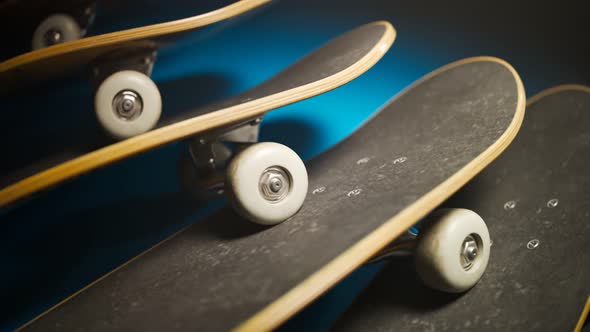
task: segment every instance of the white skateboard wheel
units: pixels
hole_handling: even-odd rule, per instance
[[[129,70],[113,73],[100,84],[95,96],[95,109],[98,120],[105,130],[116,139],[123,139],[138,135],[148,131],[154,127],[158,121],[161,113],[161,97],[158,89],[154,82],[147,76],[140,72]]]
[[[418,273],[424,283],[433,288],[444,292],[457,293],[466,291],[474,286],[481,278],[488,264],[490,252],[490,239],[488,230],[482,218],[474,212],[466,209],[442,209],[432,214],[425,223],[419,237],[415,255],[416,267]]]
[[[294,151],[282,144],[265,142],[252,145],[241,152],[230,162],[227,170],[226,185],[234,206],[239,213],[248,219],[256,223],[266,225],[274,225],[282,222],[295,214],[301,207],[305,199],[308,187],[308,177],[304,163]]]
[[[81,28],[75,19],[69,15],[65,14],[56,14],[49,16],[41,22],[33,33],[32,42],[32,49],[34,50],[44,48],[56,44],[76,40],[81,38],[82,34]]]

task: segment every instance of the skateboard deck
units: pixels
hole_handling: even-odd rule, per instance
[[[112,63],[114,59],[127,57],[140,50],[140,54],[146,56],[186,32],[204,27],[238,15],[269,2],[271,0],[240,0],[228,6],[203,14],[183,19],[94,36],[59,44],[25,53],[6,60],[0,63],[0,89],[5,92],[36,80],[42,80],[69,73],[73,73],[91,64]]]
[[[307,197],[300,211],[285,222],[270,228],[249,223],[229,208],[222,209],[169,238],[88,286],[24,326],[25,330],[83,329],[87,330],[164,329],[229,330],[269,330],[277,327],[373,255],[463,185],[504,150],[516,134],[524,115],[525,97],[521,81],[514,69],[502,60],[488,57],[478,57],[455,62],[429,74],[389,102],[348,138],[307,163],[309,182]]]
[[[396,32],[389,22],[380,21],[364,25],[346,33],[306,56],[301,60],[260,85],[232,98],[169,118],[161,122],[158,129],[94,150],[95,142],[82,147],[62,148],[54,155],[44,158],[45,161],[19,167],[15,170],[6,174],[2,180],[3,187],[0,191],[0,208],[39,191],[97,168],[160,146],[218,128],[254,119],[273,109],[329,91],[354,79],[369,69],[384,56],[394,41]]]
[[[530,99],[527,108],[527,116],[515,140],[501,156],[449,200],[443,206],[467,208],[477,212],[487,223],[493,244],[487,269],[479,283],[471,290],[459,297],[426,289],[413,272],[413,259],[407,256],[393,258],[337,321],[333,330],[410,331],[438,330],[519,331],[527,330],[572,331],[584,309],[584,304],[590,293],[590,256],[586,249],[590,235],[590,226],[586,221],[590,213],[590,180],[587,169],[590,153],[590,88],[569,85],[550,89]]]
[[[588,296],[586,303],[579,318],[574,330],[576,332],[586,332],[590,331],[590,318],[589,320],[590,312],[590,296]]]

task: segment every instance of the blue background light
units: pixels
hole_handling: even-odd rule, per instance
[[[272,111],[266,116],[261,128],[261,140],[287,144],[307,160],[344,139],[393,96],[425,74],[447,63],[469,56],[492,55],[505,58],[521,73],[529,97],[544,88],[563,83],[589,84],[587,53],[576,52],[576,29],[583,21],[575,9],[561,25],[548,23],[568,9],[543,10],[536,3],[491,5],[467,1],[429,3],[385,0],[354,1],[350,0],[282,0],[238,18],[191,34],[159,52],[152,76],[161,89],[164,115],[191,109],[244,91],[271,77],[295,61],[334,37],[362,24],[385,19],[396,27],[398,36],[391,50],[375,67],[353,82],[320,96]],[[175,143],[99,170],[40,194],[0,214],[1,295],[10,309],[0,312],[0,330],[12,330],[129,259],[224,204],[225,200],[196,203],[180,191],[176,174],[177,161],[184,148],[183,144]],[[42,147],[49,142],[71,144],[87,133],[98,131],[92,105],[92,88],[83,77],[52,81],[1,99],[0,106],[4,117],[0,127],[5,160],[35,152],[22,147]],[[360,269],[282,328],[288,330],[321,330],[326,328],[380,268],[378,264]],[[181,0],[177,4],[173,1],[147,1],[137,10],[132,5],[123,16],[99,10],[93,32],[98,33],[189,14]],[[201,3],[190,14],[209,11],[231,1],[194,2]]]

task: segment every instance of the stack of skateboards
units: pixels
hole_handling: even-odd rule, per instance
[[[332,327],[337,330],[511,329],[520,330],[535,328],[527,315],[551,317],[539,326],[551,330],[581,329],[588,311],[590,255],[571,255],[589,243],[590,227],[580,221],[590,216],[590,182],[585,161],[590,153],[590,87],[571,85],[555,87],[526,100],[524,86],[516,70],[501,58],[475,57],[454,61],[422,77],[383,105],[362,126],[332,148],[305,162],[290,147],[272,142],[258,142],[259,127],[266,112],[339,88],[367,71],[389,52],[397,32],[387,21],[372,22],[343,33],[264,82],[230,99],[161,119],[167,107],[150,75],[159,51],[191,32],[262,6],[270,0],[242,0],[199,16],[95,36],[83,36],[95,17],[93,1],[57,8],[44,3],[30,34],[31,50],[0,62],[0,87],[7,92],[33,84],[45,84],[71,72],[87,77],[94,87],[94,112],[105,134],[88,144],[61,148],[12,167],[2,174],[1,209],[23,209],[39,195],[49,195],[55,186],[153,149],[182,140],[189,151],[181,178],[185,190],[200,193],[194,198],[204,200],[225,194],[232,203],[139,255],[23,325],[23,330],[253,330],[274,330],[360,266],[368,262],[388,260],[387,266]],[[6,10],[20,2],[8,0],[0,4]],[[407,231],[419,221],[418,231]]]

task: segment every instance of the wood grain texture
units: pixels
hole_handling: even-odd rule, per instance
[[[232,4],[214,11],[188,18],[115,32],[81,39],[74,41],[55,45],[23,54],[7,60],[0,63],[0,86],[4,91],[31,80],[35,77],[45,79],[73,71],[90,63],[96,59],[115,50],[132,48],[157,49],[163,41],[172,39],[174,35],[207,26],[243,13],[269,2],[271,0],[241,0]]]
[[[326,92],[349,82],[369,69],[384,56],[394,41],[396,34],[395,30],[389,22],[381,21],[361,26],[333,40],[277,75],[266,82],[238,96],[204,108],[188,112],[165,123],[157,129],[79,156],[48,168],[36,174],[28,174],[24,177],[0,190],[0,208],[38,191],[95,169],[154,148],[216,128],[257,117],[273,109]]]
[[[270,330],[278,326],[369,258],[474,176],[506,147],[518,130],[524,114],[524,88],[514,69],[504,62],[495,58],[479,57],[453,63],[427,76],[393,99],[343,142],[308,162],[309,190],[304,206],[294,217],[274,227],[266,228],[251,224],[228,208],[200,221],[122,266],[74,295],[26,326],[30,330],[78,329],[90,330],[110,329],[185,330]]]
[[[482,279],[473,289],[462,295],[453,295],[436,292],[424,286],[415,273],[412,257],[393,259],[343,315],[333,329],[339,331],[435,331],[439,330],[456,331],[470,329],[481,331],[573,331],[581,313],[587,312],[584,306],[590,293],[590,255],[586,249],[590,243],[590,226],[586,221],[590,215],[590,177],[587,166],[590,161],[590,88],[573,85],[566,85],[547,90],[529,100],[526,119],[516,139],[500,157],[443,205],[447,207],[468,208],[480,214],[487,223],[493,243],[488,268]],[[532,240],[539,240],[539,246],[531,250],[526,245]],[[553,199],[556,205],[549,204]]]
[[[587,322],[589,314],[590,314],[590,294],[587,299],[586,303],[582,311],[578,321],[574,329],[574,332],[581,332],[584,327],[586,327],[590,326],[590,323]]]

